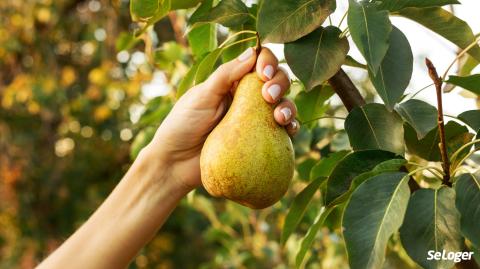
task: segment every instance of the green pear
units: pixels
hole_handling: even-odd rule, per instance
[[[294,172],[294,153],[291,141],[284,127],[278,125],[273,116],[273,106],[264,100],[261,92],[263,83],[254,72],[246,75],[239,83],[229,110],[221,121],[208,136],[201,152],[200,163],[202,184],[212,196],[226,198],[255,209],[262,209],[275,203],[284,195],[288,188]]]

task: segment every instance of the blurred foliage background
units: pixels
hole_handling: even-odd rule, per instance
[[[175,90],[194,60],[182,31],[185,27],[185,17],[191,15],[189,10],[172,12],[139,40],[134,40],[130,34],[136,27],[131,22],[128,0],[1,0],[0,8],[0,268],[32,268],[58,246],[89,217],[114,187],[128,168],[137,151],[148,139],[171,107],[175,99]],[[321,126],[302,130],[295,140],[295,148],[298,161],[296,179],[288,194],[281,202],[266,210],[254,211],[223,200],[211,198],[202,189],[188,195],[150,244],[146,246],[132,263],[130,268],[291,268],[300,242],[300,235],[293,235],[284,248],[278,244],[285,215],[294,195],[304,187],[312,167],[321,156],[349,148],[347,135],[333,119],[324,119]],[[340,237],[339,214],[332,213],[327,220],[327,227],[323,228],[314,244],[308,268],[347,268],[347,262],[343,242]],[[386,268],[414,268],[413,264],[398,246],[398,238],[393,238],[389,247]],[[320,209],[320,203],[313,202],[297,231],[305,234]],[[334,114],[347,114],[343,107],[335,102],[324,109]],[[366,84],[363,93],[370,101],[374,96]],[[226,30],[218,29],[219,43],[225,38]],[[308,96],[302,96],[297,102],[309,101]],[[300,91],[292,86],[292,96]]]

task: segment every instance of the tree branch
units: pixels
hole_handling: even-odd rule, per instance
[[[433,81],[436,89],[437,100],[438,106],[438,125],[440,140],[440,144],[439,144],[442,160],[442,165],[445,174],[443,180],[443,184],[451,187],[452,185],[450,181],[450,162],[447,151],[446,146],[446,139],[444,121],[443,113],[442,90],[442,85],[443,83],[442,78],[439,77],[435,67],[431,61],[427,57],[425,60],[428,69],[429,75]],[[473,259],[471,260],[463,260],[455,265],[456,268],[463,269],[479,269],[479,267]],[[470,252],[470,251],[466,245],[463,251]]]
[[[354,108],[365,104],[365,100],[361,95],[359,91],[353,83],[345,72],[341,68],[333,77],[328,80],[329,83],[340,98],[348,111],[350,111]]]
[[[431,61],[427,58],[425,58],[425,62],[428,69],[429,75],[434,83],[436,90],[438,109],[438,125],[440,140],[439,146],[442,160],[442,166],[445,174],[443,180],[443,184],[451,187],[450,178],[450,160],[449,160],[446,146],[446,142],[445,127],[443,113],[442,91],[442,87],[443,81],[438,75],[436,69]]]
[[[180,19],[177,15],[175,11],[172,11],[168,13],[168,17],[172,28],[174,32],[175,38],[177,42],[178,43],[184,47],[188,46],[187,45],[187,40],[185,39],[183,31],[184,21]]]

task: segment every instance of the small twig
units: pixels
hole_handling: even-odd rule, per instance
[[[458,162],[454,167],[455,167],[452,173],[452,175],[455,175],[456,173],[461,167],[460,165],[464,162],[474,154],[478,151],[480,151],[480,149],[475,149],[475,150],[470,152],[459,161]]]
[[[312,122],[317,120],[324,119],[331,119],[346,120],[346,118],[342,117],[335,116],[331,116],[327,115],[328,116],[324,116],[316,118],[309,120],[306,121],[300,122],[300,124],[304,124]]]
[[[448,114],[444,114],[445,117],[448,117],[453,119],[460,120],[457,116],[450,115]]]
[[[348,9],[347,9],[340,20],[339,25],[338,23],[338,27],[339,29],[342,24],[348,13]]]
[[[440,138],[440,142],[439,146],[442,160],[442,166],[444,171],[443,184],[448,185],[446,186],[451,186],[450,179],[450,162],[448,156],[446,145],[446,140],[444,119],[443,114],[442,91],[442,85],[443,83],[442,78],[439,77],[435,67],[431,61],[427,58],[425,58],[425,62],[428,69],[429,75],[434,83],[436,90],[438,109],[438,120],[437,120]]]
[[[418,167],[425,167],[432,170],[437,171],[439,174],[436,175],[442,175],[440,176],[438,177],[441,178],[442,178],[444,174],[444,173],[445,172],[440,169],[436,167],[432,166],[426,166],[413,162],[409,161],[408,164]]]
[[[224,46],[231,40],[239,35],[244,34],[251,34],[255,35],[255,39],[257,34],[257,32],[256,31],[246,30],[241,30],[243,31],[234,32],[236,33],[232,34],[228,37],[226,39],[223,43],[219,45],[219,47],[223,47]]]
[[[340,33],[340,38],[348,37],[346,36],[349,35],[350,31],[349,32],[349,28],[348,26],[345,30],[344,28],[344,32],[343,30],[341,34]]]
[[[420,93],[425,90],[431,86],[435,85],[432,83],[422,88],[411,95],[408,99],[412,99]]]
[[[480,143],[480,139],[476,139],[463,145],[452,154],[451,158],[452,160],[456,160],[456,159],[461,152],[465,149],[472,145],[479,143]]]
[[[227,44],[229,45],[219,46],[219,48],[220,48],[224,50],[225,50],[233,46],[256,39],[256,37],[251,37],[243,39]]]

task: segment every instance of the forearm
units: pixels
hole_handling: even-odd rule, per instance
[[[38,267],[42,268],[125,268],[138,251],[152,238],[181,199],[188,191],[188,189],[169,178],[169,168],[165,164],[155,167],[151,164],[160,162],[151,159],[156,157],[148,150],[144,150],[139,156],[127,173],[107,199],[81,228],[76,232],[58,249]]]

